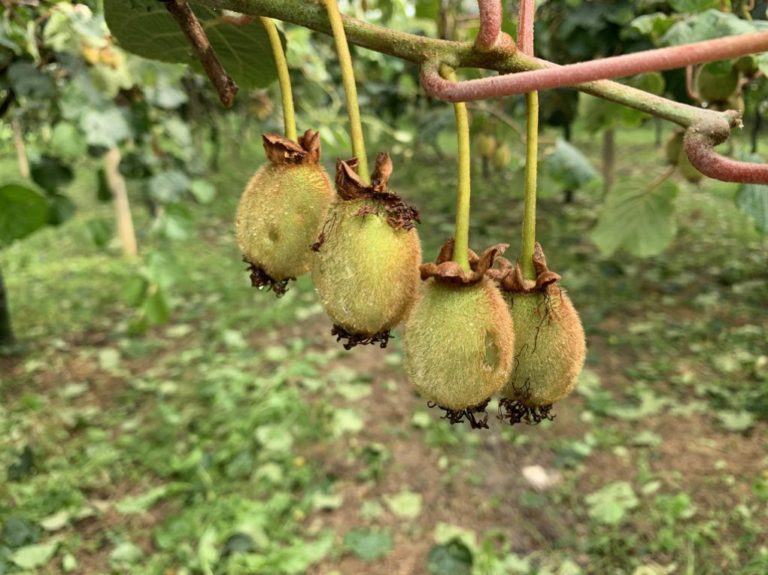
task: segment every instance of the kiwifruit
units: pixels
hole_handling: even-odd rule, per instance
[[[557,283],[561,276],[548,270],[541,245],[536,244],[534,262],[537,273],[536,281],[524,280],[519,264],[503,276],[501,282],[502,292],[508,304],[515,328],[515,354],[513,371],[501,394],[500,406],[504,412],[503,418],[513,424],[518,422],[537,423],[544,419],[551,419],[550,411],[552,404],[566,397],[573,390],[584,363],[586,351],[585,335],[580,319],[569,297]]]
[[[696,184],[700,182],[703,179],[704,175],[696,169],[690,161],[683,147],[681,148],[677,165],[684,178],[689,182]]]
[[[668,139],[665,145],[665,154],[666,162],[670,165],[677,166],[680,158],[680,154],[683,146],[684,130],[676,130]]]
[[[401,322],[412,304],[418,288],[421,253],[419,238],[414,226],[419,214],[386,187],[393,168],[388,154],[379,154],[371,185],[364,184],[356,172],[357,160],[337,162],[337,189],[339,197],[330,210],[320,235],[313,248],[316,252],[312,259],[312,278],[324,309],[335,323],[333,333],[339,340],[346,339],[345,348],[349,349],[355,345],[378,343],[385,348],[391,329]]]
[[[723,101],[727,100],[737,90],[739,82],[739,72],[737,68],[733,66],[728,67],[724,69],[722,62],[716,62],[703,65],[698,74],[696,80],[696,89],[702,101],[710,103]]]
[[[473,427],[487,427],[486,418],[476,419],[476,414],[483,413],[490,397],[506,383],[511,373],[515,338],[512,320],[499,290],[485,272],[502,246],[496,246],[487,251],[481,259],[472,254],[473,271],[464,274],[457,264],[449,261],[454,246],[450,242],[442,251],[437,264],[422,265],[423,282],[419,296],[406,322],[404,347],[405,353],[405,366],[409,379],[419,393],[430,402],[444,410],[451,423],[459,423],[465,416]]]
[[[511,161],[512,157],[512,152],[508,144],[504,142],[496,148],[493,157],[493,167],[498,171],[505,169]]]
[[[751,77],[755,75],[759,69],[758,62],[757,58],[753,55],[746,55],[738,59],[735,64],[735,68],[740,72],[747,77]]]
[[[319,134],[308,130],[297,143],[274,134],[267,134],[262,137],[269,162],[259,169],[248,183],[240,199],[235,220],[237,242],[246,262],[250,264],[251,279],[254,287],[273,289],[278,296],[284,293],[288,281],[297,277],[309,270],[311,251],[310,247],[318,234],[334,195],[330,180],[319,162],[320,151]]]
[[[494,136],[484,133],[480,133],[475,139],[480,157],[486,158],[492,158],[497,147],[498,143]]]

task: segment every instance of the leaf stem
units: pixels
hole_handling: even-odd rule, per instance
[[[457,190],[454,247],[452,259],[467,272],[471,271],[468,255],[469,249],[469,234],[471,189],[470,142],[468,113],[466,104],[462,102],[456,102],[454,107],[458,148],[458,181]],[[454,70],[448,66],[442,65],[440,71],[441,75],[451,81],[456,81],[456,75]]]
[[[275,62],[281,94],[282,102],[285,136],[292,141],[297,141],[298,137],[296,128],[295,115],[291,83],[287,61],[278,30],[273,20],[265,17],[260,17],[260,20],[266,30],[269,39]]]
[[[358,173],[365,183],[369,183],[370,179],[361,121],[354,74],[354,70],[342,18],[340,14],[336,0],[325,0],[326,6],[335,43],[342,74],[342,81],[347,101],[347,108],[350,126],[353,154],[358,160]]]
[[[538,92],[531,92],[526,95],[527,119],[526,158],[524,198],[524,209],[522,243],[520,259],[524,279],[536,280],[536,274],[533,264],[533,258],[536,239],[536,216],[537,182],[538,142],[538,117],[539,109]]]

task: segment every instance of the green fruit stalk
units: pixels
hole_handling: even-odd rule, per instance
[[[259,169],[248,183],[240,199],[235,220],[236,238],[244,259],[249,265],[253,287],[272,289],[278,296],[284,294],[289,281],[309,271],[312,244],[320,230],[334,196],[330,180],[319,162],[320,152],[319,134],[308,130],[297,143],[276,134],[266,134],[262,137],[269,162]]]
[[[494,259],[507,246],[495,246],[486,251],[481,258],[470,252],[471,272],[465,272],[457,263],[450,261],[454,242],[450,241],[442,250],[436,264],[425,264],[421,269],[423,283],[417,300],[405,326],[405,366],[409,379],[419,393],[432,404],[443,409],[450,423],[459,423],[466,417],[473,428],[487,428],[487,415],[479,419],[477,414],[483,414],[491,396],[500,390],[509,379],[512,368],[515,333],[512,320],[500,291],[486,274]]]
[[[344,346],[348,350],[355,345],[378,343],[385,348],[390,330],[402,321],[415,299],[418,287],[421,256],[420,242],[414,226],[419,214],[386,188],[393,168],[388,154],[379,154],[371,185],[365,184],[356,173],[356,161],[337,162],[337,189],[339,198],[330,210],[322,232],[313,247],[316,253],[312,259],[312,277],[322,304],[334,323],[333,333],[339,341],[346,339]]]
[[[550,414],[552,404],[568,396],[574,388],[584,364],[586,352],[585,336],[579,316],[565,291],[557,283],[561,276],[548,269],[541,245],[536,243],[533,260],[537,276],[536,281],[524,280],[519,263],[513,270],[510,265],[501,276],[501,288],[508,303],[515,328],[515,350],[514,369],[502,392],[501,408],[504,412],[503,418],[512,424],[520,422],[534,423],[553,418]]]

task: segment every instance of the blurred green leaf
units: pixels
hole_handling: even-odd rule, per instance
[[[673,241],[676,231],[676,223],[674,218],[675,204],[678,188],[673,182],[667,181],[648,191],[645,182],[620,182],[609,195],[599,216],[597,224],[591,233],[591,237],[604,255],[611,255],[621,248],[639,257],[650,257],[663,251]]]
[[[618,481],[607,485],[599,490],[586,496],[585,500],[589,508],[589,516],[598,522],[611,525],[616,525],[622,522],[627,512],[639,506],[639,501],[631,485],[624,481]]]
[[[22,185],[14,184],[0,185],[0,247],[6,246],[13,242],[29,235],[47,225],[49,216],[49,206],[44,196],[36,190]]]
[[[378,531],[363,529],[348,531],[344,537],[344,544],[347,549],[365,561],[373,561],[387,555],[392,549],[393,543],[391,534],[387,530]]]
[[[201,204],[208,204],[213,201],[216,195],[216,188],[208,181],[200,179],[194,179],[191,183],[189,190],[193,197]]]
[[[735,198],[736,204],[740,210],[753,220],[757,229],[764,233],[768,234],[768,186],[755,184],[739,184]],[[753,155],[747,158],[746,161],[755,162],[762,162],[762,158]]]
[[[554,152],[545,158],[544,163],[549,176],[565,189],[575,190],[600,176],[589,160],[579,149],[559,137],[556,142]]]
[[[53,543],[29,545],[18,549],[11,555],[11,560],[20,567],[26,569],[32,569],[41,567],[49,562],[53,557],[58,547],[58,542],[51,542]]]
[[[385,496],[385,500],[391,512],[401,519],[415,519],[421,513],[422,503],[422,495],[408,490],[404,490],[396,494],[389,496]]]
[[[106,21],[111,31],[118,40],[121,47],[143,57],[167,62],[188,64],[201,73],[202,68],[177,23],[163,5],[155,0],[105,0]],[[195,13],[200,20],[223,67],[234,79],[243,90],[266,87],[277,79],[274,62],[266,31],[257,19],[245,26],[229,24],[217,11],[192,4]]]
[[[446,543],[433,545],[428,554],[427,561],[427,566],[430,574],[435,575],[471,575],[473,564],[473,555],[471,550],[463,543],[457,539],[453,539]]]

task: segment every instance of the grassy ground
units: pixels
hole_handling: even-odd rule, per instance
[[[555,196],[540,207],[540,239],[582,316],[588,336],[589,357],[577,394],[556,406],[554,423],[476,432],[448,424],[416,397],[404,378],[399,336],[387,352],[373,347],[346,352],[329,336],[329,326],[306,278],[280,300],[250,289],[232,237],[231,222],[239,191],[259,159],[256,149],[243,151],[217,176],[218,198],[212,206],[194,208],[198,233],[172,247],[178,273],[172,322],[140,336],[129,333],[134,312],[121,300],[121,290],[139,266],[91,246],[87,231],[88,219],[109,216],[109,209],[92,203],[92,170],[82,169],[72,191],[83,209],[64,229],[46,230],[0,254],[18,334],[28,348],[26,356],[0,361],[0,573],[292,574],[493,574],[764,575],[768,570],[768,342],[768,244],[732,206],[732,187],[708,182],[697,188],[685,184],[678,202],[680,227],[673,248],[656,258],[602,257],[587,238],[596,214],[597,197],[582,193],[567,207]],[[429,160],[398,163],[393,183],[422,209],[425,258],[431,258],[451,230],[452,166]],[[476,249],[501,240],[518,247],[519,184],[497,176],[491,183],[476,182],[472,242]],[[662,170],[650,131],[623,136],[618,181]],[[139,230],[148,227],[138,206]],[[580,142],[597,156],[595,142]]]

